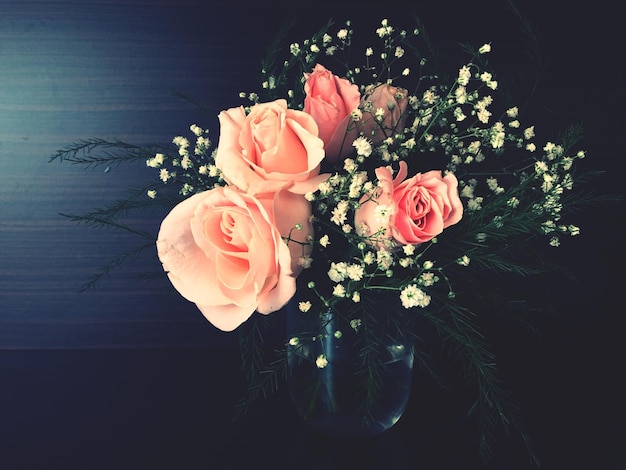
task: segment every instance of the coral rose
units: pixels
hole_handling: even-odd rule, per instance
[[[320,64],[316,64],[311,73],[305,73],[305,82],[304,87],[305,95],[303,111],[312,116],[319,128],[319,136],[323,141],[327,159],[332,162],[344,156],[352,150],[352,142],[357,136],[350,137],[346,135],[347,126],[352,122],[351,113],[358,108],[360,101],[360,94],[357,86],[346,79],[335,75]]]
[[[380,184],[372,193],[363,197],[360,206],[355,213],[355,224],[360,235],[372,237],[372,243],[405,244],[419,244],[430,240],[440,234],[446,228],[459,222],[462,217],[463,207],[458,194],[458,181],[452,172],[443,177],[440,171],[435,170],[417,174],[406,180],[408,172],[406,162],[400,162],[400,168],[395,180],[388,167],[378,167],[375,172]]]
[[[225,331],[232,331],[249,318],[255,310],[263,314],[268,314],[282,308],[296,291],[295,278],[292,271],[290,249],[282,239],[274,219],[275,205],[278,194],[268,194],[258,198],[244,193],[232,187],[218,187],[211,190],[193,195],[176,205],[162,222],[157,242],[158,255],[171,282],[183,297],[196,304],[205,317],[218,328]],[[288,205],[288,201],[280,204],[282,210]],[[289,212],[280,217],[289,218]]]
[[[236,186],[246,193],[253,195],[287,189],[292,192],[300,194],[315,190],[325,177],[319,175],[320,164],[324,157],[323,141],[318,137],[318,127],[312,117],[304,112],[287,108],[286,100],[280,99],[272,102],[255,104],[247,116],[243,107],[233,108],[223,111],[219,114],[220,134],[215,160],[217,166],[222,172],[224,178],[228,183]]]

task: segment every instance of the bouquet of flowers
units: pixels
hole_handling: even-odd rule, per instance
[[[351,53],[354,31],[349,21],[337,28],[331,21],[311,37],[280,49],[278,41],[262,64],[260,89],[240,93],[241,104],[219,113],[219,139],[215,145],[206,129],[194,122],[188,134],[175,137],[171,148],[156,149],[94,139],[80,142],[59,151],[53,158],[93,164],[142,159],[158,174],[151,186],[123,203],[78,220],[119,225],[118,214],[161,202],[172,206],[156,237],[157,254],[174,288],[197,307],[211,324],[224,331],[239,330],[252,397],[273,387],[286,369],[288,354],[323,335],[285,335],[285,349],[272,358],[259,353],[264,343],[257,326],[266,316],[291,305],[291,314],[315,318],[328,311],[339,312],[351,334],[358,336],[364,365],[384,336],[411,343],[420,365],[431,370],[427,350],[420,348],[430,327],[458,356],[479,391],[476,406],[487,423],[483,430],[489,434],[497,423],[518,427],[499,384],[493,358],[481,334],[477,298],[491,302],[489,308],[504,308],[493,275],[524,275],[552,268],[542,257],[544,246],[558,247],[564,237],[576,236],[580,230],[568,216],[576,204],[591,202],[571,190],[588,176],[577,171],[576,164],[586,153],[574,147],[581,131],[574,125],[558,140],[540,140],[515,103],[499,95],[499,82],[487,63],[492,44],[464,48],[467,56],[448,79],[432,68],[421,24],[409,31],[397,28],[385,18],[373,33],[373,41],[355,63]],[[321,353],[314,358],[317,369],[325,369],[330,358]],[[92,157],[94,149],[116,150]],[[330,334],[338,337],[347,331],[335,328]]]

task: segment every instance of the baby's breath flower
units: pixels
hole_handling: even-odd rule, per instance
[[[161,153],[157,153],[154,157],[151,158],[146,161],[146,165],[150,167],[156,168],[160,166],[164,163],[165,159],[165,155]]]
[[[481,197],[476,197],[469,199],[467,205],[467,209],[470,211],[477,211],[481,209],[482,207],[483,198]]]
[[[419,307],[423,308],[429,305],[431,299],[429,295],[428,295],[415,284],[412,284],[405,287],[401,292],[400,297],[403,307],[407,309],[413,307]]]
[[[454,109],[454,116],[457,122],[458,121],[459,122],[464,120],[465,118],[466,120],[466,115],[465,115],[460,107],[458,107]]]
[[[469,266],[470,262],[470,258],[466,255],[462,256],[462,257],[457,259],[457,264],[461,265],[462,266]]]
[[[433,272],[427,272],[421,274],[419,279],[418,280],[420,285],[425,287],[429,287],[433,285],[438,279]]]
[[[516,197],[511,197],[511,198],[507,200],[507,205],[512,208],[517,208],[520,202],[518,198]]]
[[[333,295],[337,297],[341,297],[342,298],[346,296],[346,291],[345,287],[341,284],[336,284],[333,289]]]
[[[349,205],[348,201],[344,200],[338,202],[337,206],[333,209],[332,214],[331,221],[337,225],[342,225],[346,220],[347,216],[347,212]]]
[[[328,364],[328,361],[325,355],[323,353],[316,358],[316,366],[321,369],[325,368]]]
[[[490,142],[493,148],[496,149],[503,147],[505,141],[506,135],[503,124],[500,122],[496,122],[490,130]]]
[[[369,157],[372,152],[372,146],[370,142],[365,137],[361,136],[354,140],[352,145],[355,147],[357,154],[365,157]]]
[[[404,254],[408,256],[412,256],[414,254],[415,250],[415,245],[409,244],[405,245],[404,244],[402,248],[404,253]]]
[[[328,276],[332,281],[337,283],[341,282],[345,280],[347,275],[347,267],[346,263],[342,262],[336,263],[332,261],[331,266],[328,272]]]
[[[383,248],[382,248],[377,251],[376,256],[376,260],[379,267],[383,270],[387,270],[391,266],[393,262],[393,258],[390,252]]]
[[[465,65],[459,69],[459,71],[457,81],[460,85],[464,87],[468,84],[471,77],[471,72],[469,68]]]
[[[374,263],[376,261],[376,257],[374,253],[370,251],[364,254],[363,261],[366,265],[370,265]]]
[[[310,268],[312,264],[313,260],[310,256],[304,256],[298,258],[298,265],[306,269]]]
[[[360,281],[363,277],[364,273],[364,269],[363,266],[355,264],[350,264],[349,266],[348,264],[346,271],[348,278],[354,281]]]
[[[344,159],[344,164],[343,166],[346,171],[350,173],[356,170],[358,167],[356,163],[353,159],[349,158]]]

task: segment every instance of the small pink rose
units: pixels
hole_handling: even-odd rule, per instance
[[[319,175],[320,164],[324,157],[323,141],[318,137],[318,126],[310,115],[302,111],[288,109],[286,100],[280,99],[272,102],[255,104],[247,116],[243,107],[233,108],[219,113],[220,135],[215,161],[225,180],[248,194],[254,195],[287,189],[292,192],[302,194],[314,190],[326,178]]]
[[[335,75],[320,64],[316,65],[311,73],[305,73],[305,80],[304,89],[305,93],[304,106],[304,111],[312,116],[319,128],[319,137],[323,139],[327,160],[334,161],[352,151],[352,142],[357,136],[350,138],[346,134],[348,126],[352,121],[351,114],[360,104],[360,94],[357,86],[346,79]]]
[[[291,267],[292,261],[289,247],[282,239],[274,220],[275,194],[270,194],[256,198],[231,187],[218,187],[211,190],[196,194],[178,204],[162,222],[157,242],[158,255],[171,282],[183,297],[196,304],[207,319],[218,328],[225,331],[232,331],[249,318],[255,310],[263,314],[268,314],[282,308],[296,291],[295,279]]]
[[[405,244],[417,244],[426,242],[440,234],[446,228],[459,222],[462,217],[463,207],[458,194],[458,181],[452,172],[443,177],[440,171],[435,170],[417,174],[406,180],[408,172],[406,162],[400,162],[400,168],[395,180],[387,167],[378,167],[375,172],[380,184],[371,194],[364,196],[361,201],[361,206],[355,211],[355,225],[361,234],[373,237],[372,243]]]
[[[374,144],[380,143],[388,137],[393,137],[394,134],[402,131],[407,118],[408,90],[385,84],[381,84],[374,87],[368,88],[361,102],[361,108],[363,116],[360,122],[357,123],[357,131],[361,133]],[[377,119],[376,114],[378,110],[382,110],[383,114],[383,119]]]

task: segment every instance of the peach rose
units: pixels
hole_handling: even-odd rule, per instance
[[[318,137],[318,126],[310,115],[301,111],[288,109],[286,100],[280,99],[272,102],[255,104],[247,116],[243,107],[233,108],[223,111],[219,114],[220,134],[215,161],[227,182],[252,195],[279,191],[285,189],[300,194],[315,190],[325,177],[319,175],[320,164],[324,157],[323,141]]]
[[[263,314],[268,314],[282,308],[295,293],[296,286],[292,268],[292,259],[288,245],[283,241],[274,220],[275,206],[280,195],[269,194],[256,198],[228,185],[193,195],[175,206],[162,222],[157,241],[157,250],[164,269],[173,285],[183,297],[196,304],[205,317],[218,328],[224,331],[232,331],[249,318],[255,310]],[[281,218],[288,219],[300,210],[281,212]],[[290,201],[279,202],[281,210],[285,210]],[[294,223],[286,219],[285,224]]]
[[[374,193],[363,197],[360,206],[355,213],[355,224],[360,234],[375,237],[374,243],[392,242],[390,244],[419,244],[430,240],[440,234],[446,228],[459,222],[462,217],[463,207],[458,194],[458,181],[452,172],[443,177],[440,171],[435,170],[417,174],[406,180],[408,172],[406,162],[400,162],[400,168],[395,180],[387,167],[379,167],[375,171],[379,184]]]
[[[385,84],[381,84],[367,90],[362,100],[361,107],[363,114],[361,121],[357,125],[357,131],[370,140],[374,144],[378,144],[388,137],[392,136],[403,129],[407,118],[408,92],[406,89],[400,88]],[[375,117],[377,109],[383,109],[384,115],[383,120],[377,120]]]
[[[320,64],[316,65],[311,73],[305,73],[306,80],[304,85],[305,97],[303,110],[312,116],[319,128],[319,137],[323,140],[326,153],[326,158],[330,161],[334,161],[352,151],[352,142],[357,136],[350,138],[346,134],[347,127],[352,121],[350,114],[360,105],[360,94],[357,86],[346,79],[335,75]]]

